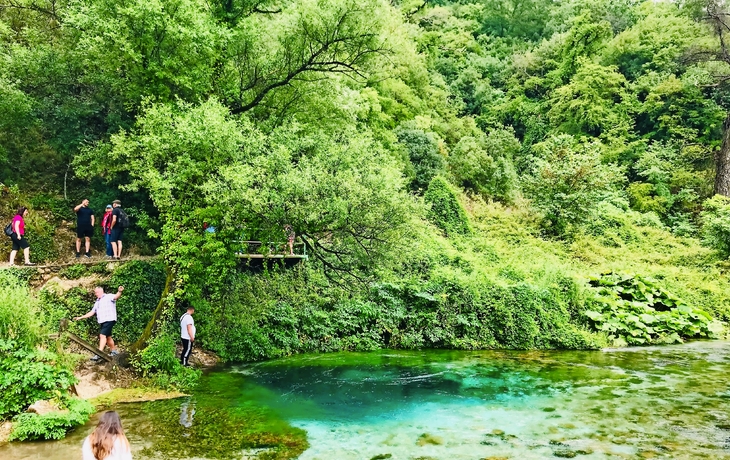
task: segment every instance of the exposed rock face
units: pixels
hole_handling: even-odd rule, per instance
[[[26,412],[31,413],[35,413],[39,415],[44,415],[53,412],[59,412],[61,411],[60,407],[56,404],[50,401],[46,400],[40,400],[42,401],[37,401],[28,408]]]

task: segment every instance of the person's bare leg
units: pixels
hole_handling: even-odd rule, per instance
[[[104,335],[100,334],[99,337],[99,350],[102,351],[103,351],[107,343],[107,337]]]
[[[117,243],[116,241],[111,241],[111,244],[113,252],[113,256],[115,257],[119,257],[119,252],[118,248]]]
[[[15,259],[17,252],[17,250],[12,250],[10,254],[9,264],[12,265],[14,264]]]
[[[112,337],[107,337],[107,343],[111,352],[113,352],[116,348],[115,344]]]
[[[81,238],[78,238],[77,236],[76,243],[76,252],[78,253],[80,252],[81,244]]]
[[[118,248],[118,257],[121,257],[122,251],[122,242],[120,239],[118,242],[117,240]]]
[[[89,253],[90,251],[90,239],[89,237],[85,237],[85,245],[86,253]]]
[[[25,248],[24,251],[24,256],[25,262],[26,264],[30,264],[29,253],[29,248]]]

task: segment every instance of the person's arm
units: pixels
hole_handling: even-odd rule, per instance
[[[91,226],[93,227],[95,224],[95,217],[93,213],[91,216]]]
[[[16,236],[16,237],[19,241],[21,237],[20,232],[20,220],[16,220],[14,225],[14,229]]]
[[[112,213],[111,219],[111,223],[109,227],[110,229],[114,227],[116,223],[117,219],[117,216],[113,214]]]
[[[115,301],[119,299],[122,294],[124,287],[123,286],[119,286],[118,289],[118,291],[114,297],[114,299]]]
[[[82,206],[83,208],[83,204],[84,203],[80,204],[74,207],[74,212],[76,212],[77,213]]]
[[[86,314],[82,316],[76,317],[72,320],[77,321],[88,318],[94,315],[95,313],[95,309],[93,309]]]
[[[193,328],[192,324],[188,324],[187,327],[187,331],[190,338],[191,342],[194,342],[194,335]]]

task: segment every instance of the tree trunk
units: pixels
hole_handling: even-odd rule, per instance
[[[716,156],[716,175],[715,180],[714,193],[725,196],[730,196],[730,114],[729,112],[723,126],[724,133],[722,145],[720,150]]]
[[[168,303],[168,296],[171,290],[173,278],[172,270],[168,267],[166,268],[167,274],[165,286],[160,299],[151,319],[150,320],[141,336],[131,347],[131,353],[137,353],[146,348],[150,339],[156,331],[158,322],[163,316],[166,307]]]

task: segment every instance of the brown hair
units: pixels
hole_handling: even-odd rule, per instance
[[[22,217],[25,212],[28,209],[24,206],[20,206],[17,211],[17,214],[15,215],[20,215]]]
[[[121,420],[117,412],[113,411],[107,411],[101,417],[97,426],[89,437],[92,453],[97,460],[103,460],[111,454],[116,439],[119,438],[125,448],[129,451],[129,443],[125,435],[122,427]]]

